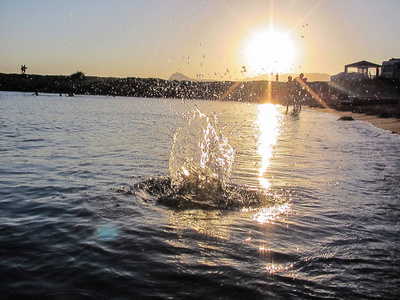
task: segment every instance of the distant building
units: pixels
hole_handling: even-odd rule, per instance
[[[384,61],[382,64],[382,69],[381,76],[386,78],[395,79],[400,79],[400,58],[393,58],[388,61]]]
[[[346,65],[344,70],[345,71],[331,77],[331,81],[357,81],[365,79],[371,79],[379,76],[379,70],[382,66],[380,65],[363,60],[361,61]]]

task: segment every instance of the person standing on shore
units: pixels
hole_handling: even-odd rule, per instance
[[[288,114],[289,108],[290,105],[294,105],[294,97],[293,93],[294,87],[294,83],[292,79],[292,76],[288,76],[288,81],[286,82],[285,89],[285,93],[284,97],[285,97],[286,110],[286,114]]]
[[[297,77],[295,78],[295,82],[298,84],[297,89],[297,98],[294,102],[294,112],[299,113],[301,110],[301,104],[305,99],[307,86],[306,81],[307,83],[307,78],[304,78],[304,73],[300,73],[299,77]]]

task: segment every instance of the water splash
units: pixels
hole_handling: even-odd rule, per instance
[[[216,116],[210,117],[204,114],[196,107],[191,118],[186,126],[180,128],[175,134],[169,161],[169,169],[171,177],[171,185],[176,192],[183,188],[199,190],[204,189],[214,189],[212,190],[224,189],[231,173],[236,151],[229,145],[228,140],[216,129]]]
[[[181,209],[231,209],[264,205],[274,205],[276,197],[263,188],[237,185],[229,182],[235,157],[235,151],[226,138],[217,128],[217,120],[215,116],[204,115],[197,107],[193,110],[193,114],[186,125],[178,129],[174,136],[172,148],[169,160],[169,166],[170,176],[162,177],[148,178],[136,184],[133,188],[140,193],[144,192],[151,197],[142,194],[143,197],[150,201],[154,198],[160,204]]]
[[[182,183],[179,189],[173,187],[171,183],[171,177],[150,177],[136,184],[133,189],[142,192],[146,192],[150,197],[140,194],[147,202],[155,199],[158,204],[180,209],[237,209],[246,207],[270,206],[275,204],[276,200],[276,196],[260,188],[248,186],[244,186],[228,183],[224,188],[219,184],[209,186],[203,183],[200,187],[196,181],[191,181]],[[123,191],[119,191],[131,194],[130,190]]]

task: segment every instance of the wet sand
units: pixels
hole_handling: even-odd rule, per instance
[[[338,117],[349,116],[353,117],[354,121],[355,120],[371,123],[370,124],[378,128],[389,131],[394,134],[400,135],[400,120],[395,118],[380,118],[377,116],[356,113],[345,111],[338,111],[334,109],[330,108],[313,108],[307,107],[307,108],[318,112],[325,113],[331,113],[338,116]]]

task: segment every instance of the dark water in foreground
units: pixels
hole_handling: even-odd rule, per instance
[[[127,98],[88,97],[64,98],[53,95],[32,96],[28,94],[1,92],[0,101],[0,299],[306,299],[396,299],[400,292],[400,138],[362,122],[338,122],[333,115],[302,111],[299,116],[285,116],[276,106],[220,102]],[[174,134],[179,127],[186,127],[195,105],[205,114],[216,114],[218,121],[215,125],[237,153],[228,182],[241,190],[264,190],[268,201],[248,207],[180,207],[161,203],[145,190],[134,186],[151,177],[169,176],[169,163]],[[192,148],[183,158],[198,155]],[[182,137],[181,146],[190,142]],[[200,133],[188,131],[188,137]]]

